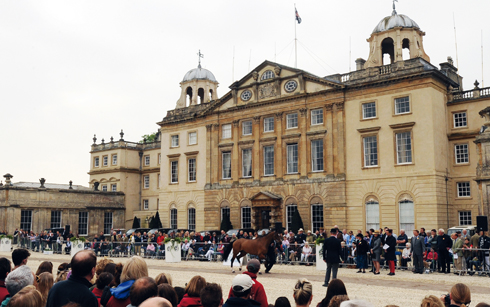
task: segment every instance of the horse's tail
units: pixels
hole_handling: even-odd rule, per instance
[[[225,247],[223,255],[223,260],[227,261],[226,260],[228,259],[229,255],[233,248],[233,245],[236,240],[234,240],[234,241],[230,243]]]

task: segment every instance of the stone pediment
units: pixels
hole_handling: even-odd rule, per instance
[[[283,197],[279,196],[267,191],[261,191],[250,198],[251,201],[258,200],[281,200],[282,198]]]

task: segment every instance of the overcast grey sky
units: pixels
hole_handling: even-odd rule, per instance
[[[198,1],[45,1],[1,0],[0,7],[0,174],[12,173],[15,181],[35,181],[44,176],[50,183],[67,183],[70,179],[76,184],[88,185],[89,155],[93,134],[106,140],[124,130],[126,140],[139,141],[142,135],[157,131],[157,124],[175,104],[180,94],[179,83],[187,71],[197,66],[197,53],[200,48],[204,56],[202,65],[213,72],[220,84],[217,95],[224,96],[233,80],[238,80],[266,59],[294,66],[294,2],[303,21],[297,26],[298,46],[298,67],[320,76],[349,72],[349,59],[353,70],[358,56],[367,59],[369,48],[367,39],[378,22],[392,12],[392,0],[358,0]],[[481,80],[481,29],[483,34],[486,86],[490,86],[490,24],[489,19],[490,1],[486,0],[399,0],[397,11],[410,17],[426,32],[424,47],[434,65],[444,62],[450,54],[456,61],[453,14],[456,21],[459,68],[464,78],[465,89],[470,89],[475,79]],[[235,49],[234,72],[232,77],[233,49]],[[349,41],[352,52],[349,58]]]

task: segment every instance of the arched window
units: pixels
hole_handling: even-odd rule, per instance
[[[198,104],[200,104],[204,102],[204,90],[203,88],[199,88],[198,91]]]
[[[176,208],[172,208],[170,211],[170,228],[175,229],[177,229],[177,210]]]
[[[409,60],[411,58],[410,53],[410,44],[409,39],[405,38],[402,42],[402,56],[404,61],[407,60]]]
[[[265,80],[274,78],[275,76],[274,72],[270,70],[268,70],[264,72],[261,77],[261,80]]]
[[[288,231],[292,226],[292,219],[294,214],[297,209],[297,200],[293,197],[291,197],[287,199],[285,203],[286,215],[286,223]]]
[[[189,208],[188,209],[188,229],[194,231],[196,228],[196,209],[192,207],[191,207]]]
[[[213,99],[213,91],[211,88],[209,91],[209,101],[212,101]]]
[[[382,42],[381,45],[383,60],[383,65],[386,65],[393,64],[395,59],[394,56],[394,43],[393,39],[388,37],[389,38],[385,38]],[[389,55],[389,59],[388,61],[388,57],[385,57],[385,54]]]
[[[311,208],[312,231],[315,232],[321,228],[325,227],[324,226],[323,206],[323,202],[321,198],[317,196],[315,196],[310,200]]]
[[[186,106],[190,106],[190,105],[192,101],[193,92],[191,87],[188,87],[186,90]]]
[[[379,221],[379,203],[376,198],[371,197],[369,198],[368,198],[365,205],[366,207],[366,229],[371,229],[371,228],[376,230],[380,228]]]
[[[406,195],[400,198],[399,205],[399,213],[400,229],[404,229],[407,234],[410,235],[415,228],[414,205],[414,203],[410,196]]]

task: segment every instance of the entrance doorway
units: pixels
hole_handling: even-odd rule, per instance
[[[261,221],[260,226],[261,229],[269,229],[270,227],[270,214],[271,210],[268,208],[266,209],[261,209],[260,218]]]

